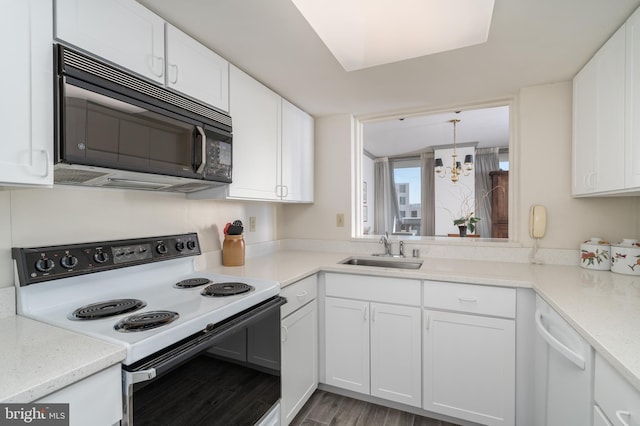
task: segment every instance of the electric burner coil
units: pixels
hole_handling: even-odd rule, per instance
[[[150,311],[132,315],[125,318],[120,321],[114,326],[115,330],[122,332],[133,332],[144,331],[160,327],[170,323],[179,318],[179,314],[177,312],[161,310],[154,311]]]
[[[190,278],[181,281],[175,284],[175,287],[180,288],[192,288],[201,286],[212,283],[211,282],[211,280],[206,278]]]
[[[240,294],[248,292],[255,288],[245,283],[237,282],[223,282],[219,283],[212,284],[206,287],[201,293],[203,296],[212,297],[220,297],[231,296]]]
[[[136,311],[146,306],[146,303],[138,299],[114,299],[111,300],[95,303],[84,306],[77,309],[69,315],[69,319],[76,320],[92,320],[105,318]]]

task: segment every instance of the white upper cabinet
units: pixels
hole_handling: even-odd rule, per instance
[[[624,119],[625,97],[625,30],[621,27],[587,64],[574,79],[573,120],[573,195],[582,195],[624,188]]]
[[[229,111],[233,121],[233,181],[230,185],[189,194],[188,198],[219,198],[293,202],[313,202],[314,168],[314,122],[312,117],[236,67],[230,64],[229,71],[230,100]]]
[[[229,198],[240,198],[270,200],[279,200],[277,190],[278,180],[277,163],[278,147],[281,136],[281,97],[245,73],[231,65],[230,70],[230,111],[233,121],[233,183],[227,188]]]
[[[133,0],[55,0],[56,11],[55,37],[75,46],[159,83],[164,84],[165,80],[164,20]]]
[[[228,77],[228,62],[172,25],[165,23],[163,19],[133,0],[56,0],[55,38],[62,41],[181,93],[227,112],[229,104]]]
[[[168,87],[225,111],[229,111],[229,63],[224,59],[175,27],[166,23],[166,83]]]
[[[0,88],[2,92],[0,99],[0,126],[2,130],[2,142],[0,142],[0,185],[26,185],[49,186],[53,184],[53,54],[51,45],[52,33],[52,3],[33,0],[8,0],[3,3],[0,18],[0,33],[3,39],[9,41],[5,46],[4,56],[8,62],[4,65],[12,68],[11,76],[0,79]]]
[[[286,201],[307,202],[312,202],[314,194],[314,121],[310,115],[283,99],[282,104],[282,134],[280,164],[278,168],[281,173],[280,185],[281,190],[280,194],[282,199]]]
[[[629,18],[626,24],[626,50],[627,54],[626,69],[626,91],[627,96],[626,101],[626,114],[625,167],[625,188],[640,188],[640,8]]]
[[[572,191],[574,196],[601,195],[637,195],[640,191],[640,8],[626,22],[593,57],[574,79],[573,122],[573,180]]]

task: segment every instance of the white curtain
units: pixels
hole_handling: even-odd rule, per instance
[[[474,163],[475,177],[475,189],[476,205],[475,216],[482,219],[476,223],[476,233],[485,238],[492,238],[491,205],[491,178],[489,174],[491,171],[495,171],[499,169],[499,164],[498,147],[492,148],[481,148],[476,150]]]
[[[434,175],[434,152],[427,152],[420,155],[422,187],[421,196],[421,214],[420,235],[425,236],[431,236],[435,235],[435,198]]]
[[[374,171],[375,211],[374,234],[384,234],[385,232],[392,233],[394,229],[394,222],[399,216],[399,210],[392,170],[388,157],[383,157],[374,160]]]

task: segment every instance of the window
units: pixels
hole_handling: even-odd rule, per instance
[[[406,197],[402,196],[400,196],[399,199],[399,203],[400,205],[404,205],[408,204],[406,202]]]

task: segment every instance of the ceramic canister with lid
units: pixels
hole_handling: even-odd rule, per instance
[[[612,244],[611,248],[612,254],[611,259],[612,263],[610,271],[622,274],[640,276],[640,245],[636,239],[623,239],[623,241],[617,244]]]
[[[609,242],[604,241],[600,238],[596,237],[592,237],[590,240],[586,241],[580,245],[580,253],[581,257],[580,266],[587,269],[598,270],[609,270],[611,267],[611,247]]]

